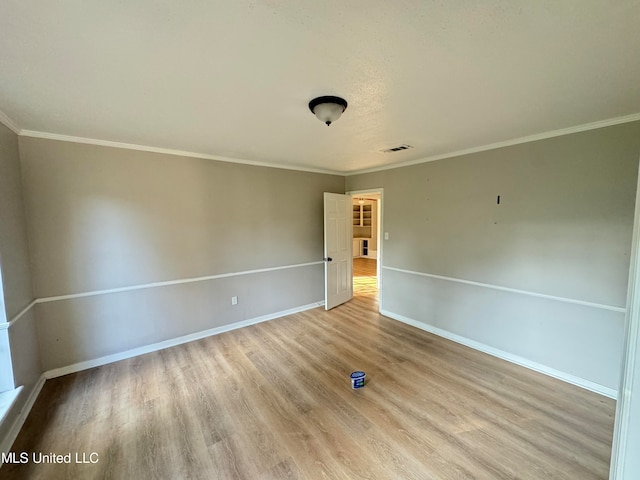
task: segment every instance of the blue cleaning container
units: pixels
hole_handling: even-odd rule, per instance
[[[364,371],[355,371],[350,374],[351,381],[353,390],[354,389],[361,388],[363,387],[365,383],[365,379],[366,375]]]

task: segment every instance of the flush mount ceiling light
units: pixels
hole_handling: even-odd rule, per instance
[[[333,122],[340,118],[340,117],[347,107],[347,101],[339,97],[333,96],[324,96],[313,99],[309,103],[309,108],[314,115],[328,126]]]

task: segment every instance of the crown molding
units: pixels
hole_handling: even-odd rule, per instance
[[[20,129],[7,115],[0,111],[0,121],[17,134],[21,136],[92,145],[149,152],[241,164],[263,167],[342,176],[350,176],[399,168],[460,156],[516,145],[616,125],[640,120],[640,113],[633,114],[551,131],[485,145],[422,158],[414,160],[347,172],[257,161],[179,150],[82,137]]]
[[[461,150],[423,158],[411,161],[396,163],[383,166],[364,169],[346,173],[345,176],[349,176],[361,174],[370,173],[404,167],[449,158],[481,152],[535,141],[606,127],[640,120],[640,113],[633,114],[566,128],[541,133],[509,140]]]
[[[20,135],[22,131],[18,125],[6,114],[2,111],[0,109],[0,123],[4,124],[4,125],[18,135]]]
[[[43,132],[24,129],[20,131],[19,135],[26,137],[36,138],[91,145],[148,152],[202,159],[264,167],[333,175],[345,176],[345,173],[337,171],[274,163],[255,161],[187,151],[156,147],[105,140]]]

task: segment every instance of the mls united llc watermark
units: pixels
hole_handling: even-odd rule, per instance
[[[69,452],[62,454],[51,452],[47,453],[37,452],[1,452],[1,464],[25,464],[31,462],[37,464],[95,464],[99,462],[99,454],[96,452]]]

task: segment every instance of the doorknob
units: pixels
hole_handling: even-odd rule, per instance
[[[332,258],[330,257],[326,257],[325,256],[324,261],[331,262],[332,260]]]

